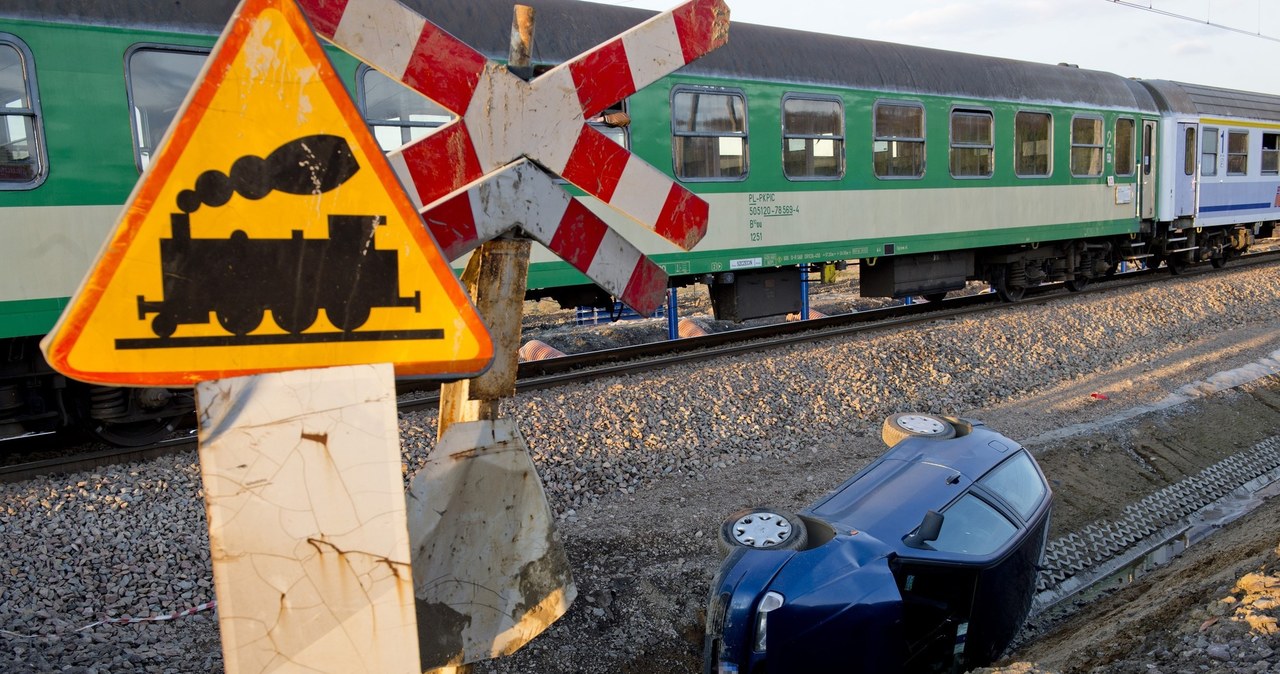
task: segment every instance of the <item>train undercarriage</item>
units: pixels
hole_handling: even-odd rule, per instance
[[[969,281],[986,282],[1004,301],[1018,301],[1031,288],[1050,283],[1062,283],[1071,291],[1080,291],[1094,280],[1114,275],[1123,263],[1141,264],[1151,269],[1164,265],[1173,274],[1179,274],[1192,265],[1207,262],[1218,269],[1247,250],[1258,236],[1270,236],[1274,230],[1273,222],[1210,228],[1189,227],[1178,228],[1172,223],[1150,223],[1146,232],[1113,237],[1025,244],[1019,246],[878,258],[860,261],[862,295],[870,297],[904,297],[919,296],[940,300],[946,292],[963,289]]]
[[[1071,291],[1080,291],[1095,280],[1113,276],[1124,263],[1155,269],[1163,264],[1172,274],[1180,274],[1191,265],[1208,262],[1218,269],[1247,250],[1255,239],[1274,236],[1274,221],[1213,227],[1180,227],[1181,223],[1146,223],[1145,231],[1129,235],[1034,243],[1012,246],[860,259],[860,292],[863,297],[921,297],[935,302],[975,281],[986,283],[1005,301],[1019,301],[1029,289],[1052,283],[1062,283]],[[801,312],[802,279],[795,266],[670,277],[672,288],[702,283],[708,285],[713,311],[718,320],[742,321]],[[530,299],[555,298],[564,308],[580,307],[614,308],[614,298],[593,285],[530,290]]]
[[[116,446],[142,446],[156,441],[182,427],[190,427],[195,402],[191,391],[161,388],[128,388],[90,385],[70,380],[49,368],[40,351],[37,337],[0,339],[5,359],[0,364],[0,441],[73,430]]]

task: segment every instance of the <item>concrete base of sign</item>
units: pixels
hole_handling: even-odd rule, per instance
[[[196,389],[200,420],[200,453],[225,666],[227,673],[279,671],[338,672],[420,672],[392,366],[376,365],[287,372],[202,382]]]
[[[512,419],[458,422],[449,426],[425,467],[412,480],[407,502],[423,670],[511,654],[565,613],[577,594],[570,567],[557,533],[552,515],[525,443]]]

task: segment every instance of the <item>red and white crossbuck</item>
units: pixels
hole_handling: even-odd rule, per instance
[[[526,82],[395,0],[298,0],[318,34],[457,115],[457,119],[388,156],[444,252],[453,259],[516,225],[637,311],[648,314],[662,302],[667,274],[586,208],[571,199],[537,167],[543,167],[688,251],[706,234],[708,204],[585,122],[611,105],[728,41],[729,11],[722,0],[690,0]],[[537,221],[517,219],[504,209],[522,202],[512,190],[536,201]]]

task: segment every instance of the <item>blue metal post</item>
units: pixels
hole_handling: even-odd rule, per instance
[[[800,320],[807,320],[809,316],[809,264],[805,263],[799,265],[801,281],[801,313]]]
[[[679,318],[677,312],[677,288],[669,288],[667,300],[667,314],[668,340],[675,340],[679,338],[678,329],[678,324]]]

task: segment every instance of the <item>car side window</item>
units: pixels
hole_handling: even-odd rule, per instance
[[[939,537],[930,544],[938,551],[978,555],[990,554],[1002,546],[1013,537],[1017,530],[1015,525],[991,506],[972,494],[966,494],[943,512],[944,520]]]
[[[1046,488],[1038,472],[1026,452],[1019,452],[998,466],[985,477],[980,480],[981,484],[1009,503],[1023,520],[1027,520],[1035,513],[1046,493]]]

